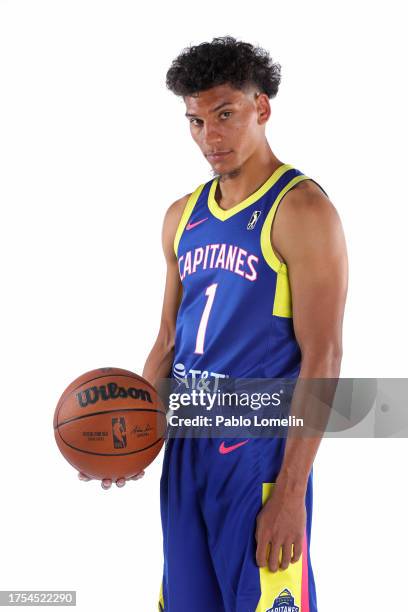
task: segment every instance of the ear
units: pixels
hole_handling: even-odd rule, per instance
[[[265,93],[257,92],[255,94],[255,103],[257,108],[258,116],[258,123],[263,124],[267,122],[271,114],[271,110],[268,96]]]

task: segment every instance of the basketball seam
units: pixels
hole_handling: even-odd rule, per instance
[[[151,448],[164,439],[161,437],[151,444],[141,449],[124,453],[100,453],[91,451],[83,450],[72,445],[67,442],[62,436],[59,430],[57,430],[60,437],[64,444],[76,451],[88,454],[99,456],[120,457],[138,453],[147,450]]]
[[[60,423],[59,424],[57,420],[57,424],[58,425],[54,426],[54,430],[59,428],[59,427],[72,422],[85,418],[98,415],[105,414],[121,412],[129,412],[133,411],[140,412],[150,412],[162,414],[164,417],[167,414],[161,410],[156,409],[138,408],[119,408],[117,409],[109,409],[111,410],[93,412],[68,419]]]

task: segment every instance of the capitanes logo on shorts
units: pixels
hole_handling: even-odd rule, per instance
[[[152,403],[152,399],[148,390],[131,387],[126,388],[119,386],[115,383],[109,383],[106,385],[92,386],[81,391],[76,394],[77,400],[80,406],[84,408],[90,404],[94,404],[101,400],[106,401],[120,397],[121,398],[125,398],[130,397],[134,399],[138,399]]]
[[[299,607],[295,603],[294,598],[288,588],[285,588],[279,595],[275,600],[272,607],[265,612],[299,612]]]

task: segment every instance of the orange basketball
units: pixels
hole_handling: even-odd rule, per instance
[[[57,444],[63,456],[75,469],[97,479],[108,478],[115,480],[122,477],[129,478],[144,469],[153,461],[160,451],[164,442],[166,427],[166,413],[158,393],[150,383],[140,376],[130,371],[118,368],[100,368],[81,375],[66,388],[59,400],[54,413],[54,431]]]

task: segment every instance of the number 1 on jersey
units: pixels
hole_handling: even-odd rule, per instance
[[[196,338],[196,345],[194,353],[203,354],[204,352],[204,343],[207,325],[211,309],[213,304],[218,283],[214,283],[206,288],[205,294],[208,298],[201,318]]]

